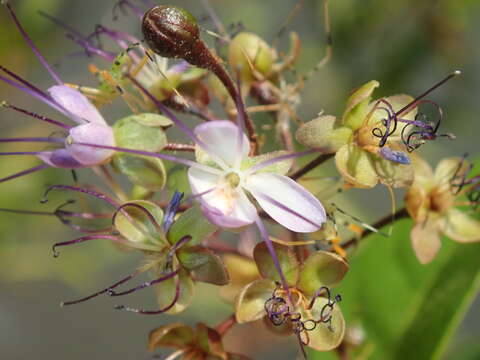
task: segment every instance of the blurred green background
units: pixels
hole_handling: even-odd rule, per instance
[[[458,141],[441,140],[422,147],[420,151],[433,164],[444,156],[468,153],[478,157],[480,66],[480,0],[396,0],[334,0],[330,5],[334,50],[333,60],[307,82],[298,114],[306,122],[320,111],[338,115],[343,111],[345,98],[350,90],[371,79],[380,81],[377,97],[399,93],[418,94],[456,68],[464,72],[430,96],[442,106],[447,116],[441,129],[457,134]],[[145,349],[148,330],[174,319],[169,316],[146,317],[114,310],[113,304],[124,303],[155,307],[153,292],[146,290],[129,298],[111,299],[104,297],[73,307],[59,308],[60,301],[80,297],[112,283],[133,270],[141,257],[130,253],[120,253],[102,241],[64,249],[59,258],[53,259],[50,248],[53,243],[78,236],[72,231],[67,231],[52,217],[20,216],[0,213],[0,346],[2,359],[149,359]],[[408,309],[416,302],[426,284],[431,284],[438,271],[458,248],[445,238],[440,256],[429,266],[418,265],[408,242],[408,224],[398,225],[391,239],[369,239],[353,261],[352,269],[340,291],[344,296],[343,309],[351,324],[362,325],[370,341],[390,346],[406,321]],[[51,64],[55,64],[64,81],[86,85],[96,84],[86,67],[91,60],[82,57],[64,58],[65,54],[79,49],[65,37],[63,31],[38,14],[39,10],[52,14],[88,35],[99,22],[139,35],[139,20],[131,14],[112,22],[112,8],[115,1],[21,0],[11,1],[28,32]],[[241,22],[247,30],[256,32],[269,42],[273,39],[296,2],[292,0],[211,0],[225,25]],[[53,83],[16,30],[4,9],[0,7],[0,63],[45,89]],[[71,182],[68,172],[53,169],[0,185],[0,208],[51,210],[62,200],[56,198],[44,206],[38,203],[47,184]],[[325,53],[322,1],[306,0],[303,7],[287,29],[300,33],[303,49],[297,68],[299,73],[306,73]],[[275,338],[263,332],[251,337],[253,325],[243,325],[227,336],[228,348],[249,354],[255,359],[293,359],[298,354],[294,339]],[[477,299],[457,331],[444,358],[459,359],[480,359],[480,305]],[[385,189],[380,187],[374,191],[350,191],[348,204],[350,212],[372,222],[390,208]],[[203,320],[212,326],[229,314],[228,305],[214,301],[212,289],[206,286],[199,289],[202,294],[181,318],[192,323]],[[2,137],[46,134],[46,126],[6,110],[0,110]],[[0,99],[51,116],[60,117],[43,104],[2,83],[0,87]],[[1,158],[0,178],[36,164],[35,159]],[[206,18],[206,13],[197,0],[171,0],[171,4],[184,6],[201,19]],[[101,111],[110,122],[128,113],[126,107],[118,103]],[[378,346],[370,344],[370,358],[387,359],[392,357]],[[413,359],[427,359],[414,351],[407,356]],[[81,171],[81,181],[89,180],[89,171]],[[279,45],[286,50],[288,42],[284,35]],[[202,20],[202,27],[212,29],[212,24]],[[455,297],[456,293],[446,292],[444,297]],[[323,354],[314,358],[322,359],[331,357]],[[478,254],[478,246],[470,248]]]

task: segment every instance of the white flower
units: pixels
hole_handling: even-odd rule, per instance
[[[221,227],[236,228],[256,222],[258,213],[249,196],[254,198],[267,214],[283,226],[295,232],[313,232],[318,230],[326,219],[326,213],[320,201],[293,180],[279,172],[278,168],[270,165],[280,162],[286,156],[281,156],[260,162],[248,157],[249,148],[249,142],[247,138],[234,123],[227,121],[211,121],[199,125],[193,130],[197,140],[197,161],[205,165],[201,167],[189,167],[188,175],[193,194],[198,196],[205,216],[213,223]],[[289,169],[282,169],[284,173]],[[206,151],[207,155],[201,151]]]

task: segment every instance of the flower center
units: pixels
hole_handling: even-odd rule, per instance
[[[225,175],[225,180],[230,187],[232,188],[236,188],[240,183],[240,176],[235,172],[231,172]]]

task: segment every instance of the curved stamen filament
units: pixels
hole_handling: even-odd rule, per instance
[[[67,125],[62,122],[48,118],[47,117],[27,110],[13,105],[6,102],[0,102],[0,107],[11,109],[15,111],[19,112],[34,118],[51,124],[62,128],[68,131],[73,127],[68,125]]]
[[[68,190],[83,193],[94,197],[104,201],[116,208],[120,206],[116,201],[104,194],[91,190],[77,187],[68,185],[51,185],[45,192],[43,198],[41,202],[45,204],[48,200],[48,196],[51,191],[57,189],[64,190]]]
[[[0,183],[10,180],[29,174],[45,169],[49,167],[50,166],[46,164],[42,164],[37,166],[36,166],[19,172],[9,176],[2,178],[0,178]],[[1,156],[3,154],[1,153],[0,153]]]
[[[15,24],[25,40],[31,48],[35,55],[54,80],[56,82],[60,85],[64,85],[57,73],[53,70],[39,50],[35,45],[28,35],[15,14],[11,6],[7,0],[5,3],[7,9]]]
[[[37,142],[64,143],[65,139],[61,138],[41,137],[28,137],[26,138],[0,138],[0,143],[3,142],[7,143],[12,142]]]
[[[171,303],[166,306],[165,307],[158,310],[149,310],[133,308],[124,306],[125,305],[119,305],[115,306],[115,309],[129,311],[129,312],[133,312],[145,315],[155,315],[163,313],[169,310],[175,305],[178,300],[180,296],[180,282],[179,277],[175,277],[176,285],[175,294]]]
[[[283,161],[300,157],[311,154],[316,152],[317,150],[312,149],[310,150],[282,155],[268,159],[257,164],[248,169],[245,173],[245,177],[246,176],[250,175],[276,163]]]
[[[172,278],[178,274],[180,270],[176,269],[178,270],[173,271],[154,280],[145,282],[131,289],[120,292],[116,292],[112,289],[107,291],[109,296],[113,297],[127,295],[142,289],[153,286],[157,284]]]
[[[162,113],[163,113],[178,126],[180,130],[194,141],[198,145],[203,148],[214,161],[224,170],[228,168],[224,161],[217,155],[215,149],[213,149],[207,144],[198,138],[191,129],[190,129],[179,119],[163,104],[158,100],[134,78],[128,74],[126,76],[159,108]]]
[[[83,146],[113,150],[118,152],[129,153],[153,157],[182,164],[191,167],[195,167],[215,175],[221,175],[222,171],[218,169],[195,162],[191,160],[181,158],[171,155],[161,153],[157,153],[146,151],[137,150],[119,147],[109,146],[97,144],[85,143],[80,142],[76,142],[73,144]]]

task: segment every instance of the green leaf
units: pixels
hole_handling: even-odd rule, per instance
[[[116,144],[118,146],[137,150],[157,152],[161,150],[167,144],[167,139],[164,130],[157,124],[162,124],[166,123],[162,120],[163,116],[156,114],[140,114],[126,117],[116,121],[113,127]]]
[[[408,219],[396,221],[390,238],[386,238],[378,234],[374,234],[363,240],[350,262],[350,271],[335,291],[342,295],[342,310],[347,320],[347,324],[357,323],[364,329],[367,342],[375,349],[371,359],[382,359],[391,358],[391,353],[402,333],[403,326],[406,322],[405,314],[409,313],[412,306],[415,302],[418,293],[422,293],[424,288],[449,257],[452,249],[463,245],[458,245],[448,240],[443,241],[442,249],[433,261],[427,265],[421,265],[414,254],[411,244],[410,237],[412,221]],[[447,290],[443,296],[457,296]],[[458,266],[462,267],[462,259],[458,259]],[[390,231],[388,226],[383,232]]]
[[[217,227],[206,220],[198,205],[194,205],[182,214],[172,225],[168,233],[168,239],[173,245],[185,236],[189,235],[193,238],[187,243],[190,245],[194,245],[198,244],[215,231],[216,231]]]
[[[235,305],[236,319],[238,323],[242,323],[254,321],[260,319],[266,315],[265,308],[265,303],[271,296],[276,287],[275,283],[271,280],[267,279],[259,279],[247,285],[241,289],[235,301]]]
[[[166,173],[164,165],[160,159],[143,156],[124,154],[120,153],[113,156],[113,165],[117,171],[127,176],[132,183],[152,191],[157,191],[162,190],[166,182]]]
[[[187,195],[191,193],[190,185],[188,179],[187,171],[184,165],[173,165],[167,161],[166,164],[168,177],[167,175],[167,187],[172,196],[175,190],[183,193]]]
[[[143,114],[134,115],[134,120],[138,123],[145,126],[152,127],[160,127],[165,128],[169,127],[173,125],[173,122],[167,117],[166,116],[154,113],[141,113]]]
[[[418,296],[415,305],[410,313],[410,319],[391,357],[393,359],[415,358],[424,359],[440,359],[444,353],[452,334],[465,315],[468,308],[480,288],[480,269],[479,265],[480,253],[480,243],[468,245],[456,245],[445,263],[434,277],[429,285],[424,288]]]
[[[318,251],[310,255],[304,263],[300,275],[300,279],[298,284],[298,288],[307,295],[313,295],[320,287],[325,286],[329,287],[337,285],[343,279],[349,268],[349,266],[343,258],[336,254],[324,251]]]
[[[299,275],[299,264],[293,251],[288,247],[273,243],[274,248],[282,270],[288,285],[293,286],[297,283]],[[262,242],[257,244],[254,250],[254,259],[261,276],[271,280],[280,281],[280,276],[270,253],[265,242]]]
[[[224,265],[220,257],[218,256],[212,251],[206,248],[199,246],[188,247],[179,249],[177,253],[178,258],[183,267],[194,273],[194,280],[219,285],[224,285],[228,284],[229,280],[228,274]]]

